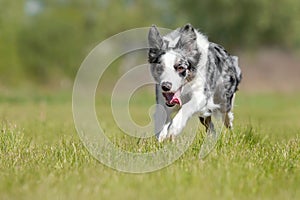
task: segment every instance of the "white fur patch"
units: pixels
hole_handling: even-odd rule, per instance
[[[164,82],[168,82],[172,83],[172,86],[171,91],[174,92],[176,91],[183,85],[184,81],[175,70],[174,67],[175,64],[177,60],[177,56],[175,52],[171,50],[172,51],[169,51],[161,57],[162,63],[165,67],[163,72],[161,76],[161,83]]]

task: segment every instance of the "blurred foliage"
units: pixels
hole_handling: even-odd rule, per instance
[[[212,41],[224,44],[227,48],[246,49],[268,45],[294,49],[300,47],[300,0],[280,0],[276,1],[266,0],[203,0],[199,1],[189,0],[159,1],[115,0],[111,1],[107,0],[26,0],[20,1],[0,0],[0,86],[17,85],[23,84],[25,80],[43,85],[58,81],[64,77],[73,78],[82,61],[87,54],[96,44],[110,36],[131,28],[144,27],[153,24],[168,28],[175,28],[189,22],[208,35]]]
[[[177,2],[183,12],[192,23],[210,36],[214,40],[235,48],[251,48],[264,45],[291,48],[299,47],[300,43],[300,31],[299,27],[300,23],[300,0],[279,0],[275,1],[271,0],[205,0],[198,1],[190,0],[177,0]]]

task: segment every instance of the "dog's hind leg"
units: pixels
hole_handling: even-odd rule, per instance
[[[226,112],[226,113],[223,120],[224,122],[224,126],[225,124],[226,128],[232,129],[233,125],[233,122],[234,116],[232,111],[233,109],[235,97],[235,95],[234,93],[231,99],[230,107],[228,112]]]
[[[232,112],[231,111],[227,113],[226,112],[224,119],[224,125],[227,127],[225,128],[232,129],[233,125],[233,121],[234,117]]]
[[[207,134],[208,133],[213,132],[214,130],[214,125],[211,119],[211,116],[207,117],[203,118],[205,117],[199,117],[200,122],[205,126]]]

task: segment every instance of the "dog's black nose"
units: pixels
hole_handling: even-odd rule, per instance
[[[170,91],[172,86],[172,83],[168,82],[163,82],[161,85],[162,90],[166,92]]]

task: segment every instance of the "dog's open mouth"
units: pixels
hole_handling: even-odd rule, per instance
[[[171,92],[164,92],[162,93],[165,98],[166,102],[166,105],[170,107],[172,107],[176,105],[177,104],[179,104],[181,107],[182,103],[182,102],[180,98],[181,94],[181,88],[179,88],[175,93]]]

